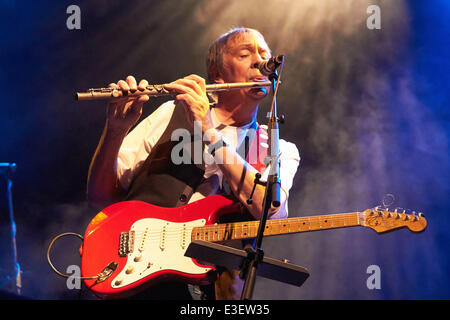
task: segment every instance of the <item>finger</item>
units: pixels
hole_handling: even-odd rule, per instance
[[[119,109],[118,111],[120,112],[119,114],[120,118],[125,118],[128,112],[129,114],[130,110],[131,109],[132,109],[134,104],[136,103],[136,99],[131,99],[133,100],[129,100],[126,104],[125,102],[124,107]]]
[[[182,101],[187,104],[194,114],[199,112],[203,113],[203,109],[205,108],[209,109],[209,102],[206,98],[197,96],[197,95],[194,96],[190,94],[186,93],[187,94],[179,94],[175,96],[175,100],[180,101]]]
[[[205,79],[195,74],[192,74],[184,78],[195,81],[199,86],[202,91],[205,91],[206,89],[206,83]]]
[[[129,92],[130,88],[128,84],[128,83],[123,80],[119,80],[117,84],[120,89],[127,92],[128,90]]]
[[[119,86],[115,83],[111,83],[107,86],[110,88],[117,89],[119,89]]]
[[[137,100],[138,102],[143,103],[148,101],[149,100],[149,96],[147,95],[141,95],[143,96],[139,96],[139,98]]]
[[[117,117],[121,118],[125,118],[130,109],[137,100],[138,102],[139,97],[125,97],[117,100],[116,115]]]
[[[191,96],[188,94],[181,94],[176,96],[176,100],[182,102],[186,109],[191,120],[191,121],[193,125],[193,121],[197,118],[202,117],[202,113],[200,109],[199,109],[195,99]]]
[[[142,112],[143,105],[145,101],[142,101],[138,99],[130,106],[130,108],[129,112],[135,115],[141,117],[139,116],[143,113]]]
[[[198,95],[202,95],[202,93],[200,87],[193,81],[191,80],[181,79],[169,84],[163,86],[167,89],[176,93],[183,94]]]
[[[185,104],[187,103],[183,103],[184,108],[187,116],[187,119],[190,125],[193,126],[194,122],[194,118],[192,113],[188,106]]]
[[[195,102],[194,98],[191,95],[187,94],[179,94],[174,98],[178,101],[182,101],[188,106],[193,105]]]
[[[203,90],[199,83],[197,83],[197,81],[193,79],[190,79],[186,77],[187,78],[180,79],[180,83],[192,89],[195,93],[199,95],[203,95],[205,91],[203,87]]]
[[[137,84],[136,80],[133,76],[129,75],[126,79],[126,81],[130,89],[130,91],[134,92],[135,91],[137,90]]]
[[[110,118],[114,117],[116,111],[116,107],[117,103],[113,102],[109,102],[111,103],[108,103],[107,108],[107,114],[108,118]]]
[[[145,90],[148,85],[148,81],[144,79],[143,79],[139,82],[138,89],[141,90]]]

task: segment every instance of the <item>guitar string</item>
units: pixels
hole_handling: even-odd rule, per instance
[[[325,227],[334,227],[336,223],[344,223],[343,227],[345,227],[348,220],[349,226],[356,222],[353,220],[357,217],[357,213],[349,213],[333,216],[335,215],[316,217],[306,217],[271,220],[267,222],[269,227],[273,228],[280,227],[286,228],[294,227],[294,228],[300,224],[299,230],[302,231],[301,226],[308,224],[308,227],[318,223],[320,228]],[[223,224],[202,225],[191,227],[185,227],[179,226],[175,227],[171,226],[164,233],[167,235],[174,234],[178,235],[184,230],[193,230],[193,228],[199,228],[203,234],[204,233],[220,230],[219,231],[225,230],[234,231],[242,230],[246,228],[250,228],[259,227],[259,221],[250,221],[248,222],[242,222]],[[154,236],[160,237],[159,233],[163,232],[162,226],[155,231],[139,229],[141,230],[135,230],[135,237],[142,236],[145,232],[150,233]],[[330,219],[330,222],[326,221]],[[342,226],[336,226],[337,228]]]
[[[161,235],[163,231],[161,227],[155,231],[147,230],[148,235],[144,238],[143,234],[147,231],[141,230],[135,231],[135,243],[139,244],[138,248],[147,245],[148,241],[153,241],[158,240],[162,245],[176,241],[180,242],[184,233],[187,239],[192,238],[192,230],[199,227],[201,231],[197,233],[197,239],[206,239],[209,241],[222,241],[234,239],[252,238],[252,232],[256,233],[257,229],[251,229],[259,226],[259,221],[250,221],[245,223],[243,222],[216,225],[218,224],[198,226],[169,228],[164,232],[165,236],[163,241]],[[359,212],[354,213],[336,214],[327,216],[313,217],[304,217],[284,219],[280,219],[268,221],[271,225],[270,227],[276,227],[288,229],[287,233],[305,232],[310,230],[310,224],[319,223],[319,228],[336,227],[347,227],[345,219],[352,218],[348,226],[358,225],[359,222],[352,221]],[[302,230],[302,225],[298,226],[299,222],[303,225],[308,224],[308,230]],[[335,226],[333,222],[343,223],[343,225]],[[322,223],[328,223],[327,220],[330,220],[330,224],[323,226]],[[294,230],[291,230],[291,226],[294,226]]]
[[[268,227],[279,227],[283,226],[283,228],[292,226],[309,224],[308,225],[319,223],[320,227],[324,224],[330,223],[328,226],[333,226],[335,222],[340,222],[344,221],[344,227],[346,222],[345,220],[357,218],[355,214],[359,213],[347,213],[345,214],[339,214],[327,216],[313,217],[304,217],[284,219],[279,219],[271,220],[267,222]],[[258,227],[260,222],[258,221],[250,221],[248,222],[242,222],[223,224],[219,224],[203,225],[191,227],[179,226],[175,227],[171,226],[165,231],[165,234],[177,233],[177,234],[184,230],[191,230],[194,228],[199,228],[204,232],[208,232],[216,230],[237,230],[247,228]],[[142,235],[146,232],[151,234],[155,232],[160,233],[164,230],[161,227],[154,231],[142,229],[134,231],[136,236]],[[330,219],[330,222],[326,221]],[[180,222],[175,224],[181,224]]]
[[[221,241],[233,239],[251,238],[252,236],[247,234],[257,230],[251,230],[251,228],[247,228],[247,232],[246,233],[242,227],[241,234],[232,231],[239,231],[238,229],[230,230],[231,229],[222,228],[224,232],[222,236],[219,232],[218,234],[217,228],[212,228],[217,232],[206,234],[210,231],[203,233],[201,232],[197,233],[199,239],[205,239],[209,241]],[[169,236],[165,237],[163,241],[160,235],[156,234],[154,236],[156,237],[147,237],[146,239],[138,238],[138,242],[140,242],[140,246],[146,246],[148,241],[153,240],[159,240],[160,245],[165,246],[165,244],[170,243],[175,241],[180,243],[180,238],[183,232],[177,232],[176,238]],[[185,228],[184,233],[188,235],[197,226],[193,226],[195,227]],[[299,228],[298,230],[288,230],[287,233],[293,233],[303,231]],[[352,220],[348,226],[354,226],[360,224]],[[342,217],[336,218],[336,216],[334,220],[338,220],[342,221],[349,217]],[[345,227],[346,225],[344,220],[344,225],[338,226],[336,227]],[[280,227],[280,225],[283,221],[280,219],[278,227]],[[333,227],[333,223],[327,226],[329,227]],[[319,228],[328,227],[320,225]],[[246,225],[241,225],[243,228]],[[211,227],[218,227],[213,225]]]
[[[330,220],[330,225],[334,222],[341,222],[350,217],[334,217],[331,219],[324,219],[326,218],[319,219],[315,218],[311,219],[301,218],[298,220],[290,220],[280,219],[268,221],[268,226],[279,226],[283,225],[283,227],[295,225],[300,223],[302,224],[309,223],[307,224],[316,223],[328,223],[327,220]],[[259,226],[259,221],[255,221],[246,223],[240,222],[236,223],[222,224],[204,225],[191,227],[189,229],[195,228],[197,227],[207,231],[214,230],[222,228],[229,229],[234,229]],[[172,227],[167,228],[166,233],[183,231],[181,230],[185,229],[185,231],[188,227]],[[138,230],[134,230],[136,234],[142,234],[146,232],[143,228]],[[162,232],[162,227],[157,229],[158,232]],[[351,218],[354,219],[355,218],[352,214]]]
[[[201,240],[216,241],[251,238],[255,237],[257,232],[256,228],[249,227],[245,229],[243,228],[223,228],[215,228],[211,229],[209,228],[201,227],[202,231],[198,232],[196,238]],[[192,233],[193,229],[198,227],[194,227],[190,228],[186,228],[184,231],[180,230],[165,231],[164,242],[174,241],[181,242],[180,238],[182,238],[185,233],[184,239],[192,238]],[[287,229],[289,230],[281,233],[292,233],[305,232],[336,227],[347,227],[359,225],[357,222],[352,221],[351,223],[340,225],[336,225],[320,226],[311,230],[310,225],[302,230],[301,226],[292,230],[288,225]],[[161,241],[162,237],[162,230],[155,231],[150,231],[148,236],[144,237],[142,234],[135,237],[135,241],[143,245],[149,241]],[[207,229],[206,232],[203,228]]]
[[[258,227],[259,227],[259,223],[255,223],[251,224],[241,225],[207,226],[198,226],[186,228],[169,228],[165,231],[161,228],[154,230],[150,229],[146,230],[135,230],[135,239],[143,238],[146,232],[148,234],[146,238],[153,237],[160,237],[163,232],[166,236],[175,235],[180,235],[184,233],[192,232],[194,228],[199,228],[201,234],[222,232],[224,231],[243,232],[246,228],[249,232]],[[276,228],[292,230],[292,232],[296,232],[295,230],[302,231],[302,228],[307,222],[308,228],[313,224],[309,221],[303,223],[299,222],[295,223],[272,223],[271,225],[267,225],[267,228],[271,228],[271,230]],[[344,218],[339,219],[335,219],[335,223],[331,222],[332,223],[324,222],[328,225],[320,225],[319,228],[330,227],[334,227],[336,223],[341,224],[343,223],[342,227],[346,226],[346,222]],[[355,221],[351,221],[350,224]]]
[[[314,223],[329,223],[325,221],[329,219],[331,223],[334,221],[339,222],[346,219],[351,218],[355,218],[354,213],[350,213],[346,216],[330,217],[323,216],[320,218],[310,217],[304,218],[306,217],[283,219],[276,219],[268,221],[267,224],[271,226],[282,225],[294,225],[300,223],[305,224],[307,221],[309,224]],[[206,230],[214,230],[220,228],[235,229],[242,228],[246,227],[259,226],[260,221],[250,221],[248,222],[242,222],[223,224],[202,225],[191,227],[193,228],[197,227]],[[166,233],[175,232],[179,232],[180,230],[187,229],[187,227],[179,226],[176,227],[170,226],[166,232]],[[138,230],[134,230],[136,234],[141,234],[147,232],[143,228]],[[161,232],[163,227],[158,228],[158,232]]]
[[[201,228],[199,235],[205,235],[202,238],[208,237],[207,232],[213,235],[222,232],[232,232],[236,234],[239,230],[241,235],[246,233],[250,233],[257,230],[251,230],[251,229],[259,226],[259,221],[255,221],[245,224],[237,223],[233,224],[213,225],[186,227],[182,227],[170,228],[164,232],[166,239],[181,237],[183,233],[187,234],[191,234],[194,228]],[[287,229],[293,233],[303,231],[301,225],[297,226],[298,222],[303,222],[303,226],[308,221],[308,228],[310,227],[311,223],[310,219],[301,218],[302,220],[291,223],[284,223],[283,219],[279,219],[279,221],[273,220],[271,221],[271,225],[267,227],[278,228],[276,227]],[[135,230],[135,241],[142,241],[146,231],[148,235],[144,238],[153,240],[160,239],[163,232],[162,228],[155,230],[148,229],[148,231],[142,230]],[[334,222],[345,222],[342,227],[346,226],[345,221],[346,217],[333,217]],[[320,225],[319,228],[334,226],[333,221],[327,226]],[[318,223],[325,221],[312,221]],[[243,231],[247,228],[247,232]],[[317,220],[319,219],[315,218],[313,219]]]

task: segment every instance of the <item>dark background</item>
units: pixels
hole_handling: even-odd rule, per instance
[[[88,167],[104,125],[105,102],[74,102],[74,92],[107,85],[131,74],[154,83],[165,83],[192,73],[205,77],[204,56],[209,43],[231,27],[246,26],[261,30],[274,54],[286,54],[286,59],[278,101],[280,110],[288,119],[281,129],[281,137],[298,145],[302,160],[289,199],[290,217],[305,216],[363,210],[380,204],[385,194],[395,195],[395,206],[423,212],[428,221],[426,232],[416,234],[404,229],[381,235],[364,227],[339,229],[268,238],[262,243],[267,256],[287,259],[308,269],[311,276],[300,289],[258,277],[254,299],[450,299],[449,254],[449,137],[450,5],[448,1],[368,1],[364,0],[332,1],[224,1],[106,1],[26,1],[0,0],[0,134],[1,138],[0,161],[18,163],[13,179],[14,212],[17,225],[17,250],[22,271],[23,295],[35,299],[78,299],[78,290],[68,290],[64,279],[52,272],[45,259],[47,247],[54,236],[68,231],[82,234],[98,210],[87,206],[84,198]],[[2,176],[0,288],[12,291],[10,235],[4,180]],[[52,257],[56,266],[64,273],[68,265],[79,264],[78,238],[67,238],[55,244]],[[381,31],[366,28],[367,7],[375,3],[381,7]],[[66,8],[72,4],[81,7],[81,30],[68,30]],[[379,265],[381,272],[381,289],[369,290],[366,285],[369,265]],[[150,113],[165,99],[157,98],[146,104],[144,116]],[[260,106],[259,121],[265,124],[268,101]]]

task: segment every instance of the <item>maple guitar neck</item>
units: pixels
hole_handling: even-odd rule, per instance
[[[265,236],[270,236],[321,230],[347,227],[360,226],[360,212],[353,213],[348,213],[327,215],[306,217],[301,217],[282,219],[267,220],[264,233]],[[247,222],[240,222],[214,225],[210,225],[194,228],[192,232],[192,240],[203,240],[212,242],[239,239],[256,238],[260,222],[258,221],[249,221]]]
[[[419,232],[425,229],[426,225],[426,221],[421,213],[418,215],[387,211],[387,210],[368,209],[362,212],[357,212],[293,218],[268,220],[265,227],[264,236],[271,236],[285,234],[305,232],[359,226],[364,226],[374,229],[376,232],[381,233],[404,227],[408,227],[412,232]],[[249,221],[245,222],[210,225],[192,228],[192,240],[203,240],[212,242],[216,242],[229,240],[255,238],[257,234],[260,222],[258,221]]]

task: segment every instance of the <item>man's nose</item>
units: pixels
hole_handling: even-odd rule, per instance
[[[253,68],[259,68],[259,66],[264,60],[264,58],[263,60],[259,53],[257,53],[254,55],[254,59]]]

